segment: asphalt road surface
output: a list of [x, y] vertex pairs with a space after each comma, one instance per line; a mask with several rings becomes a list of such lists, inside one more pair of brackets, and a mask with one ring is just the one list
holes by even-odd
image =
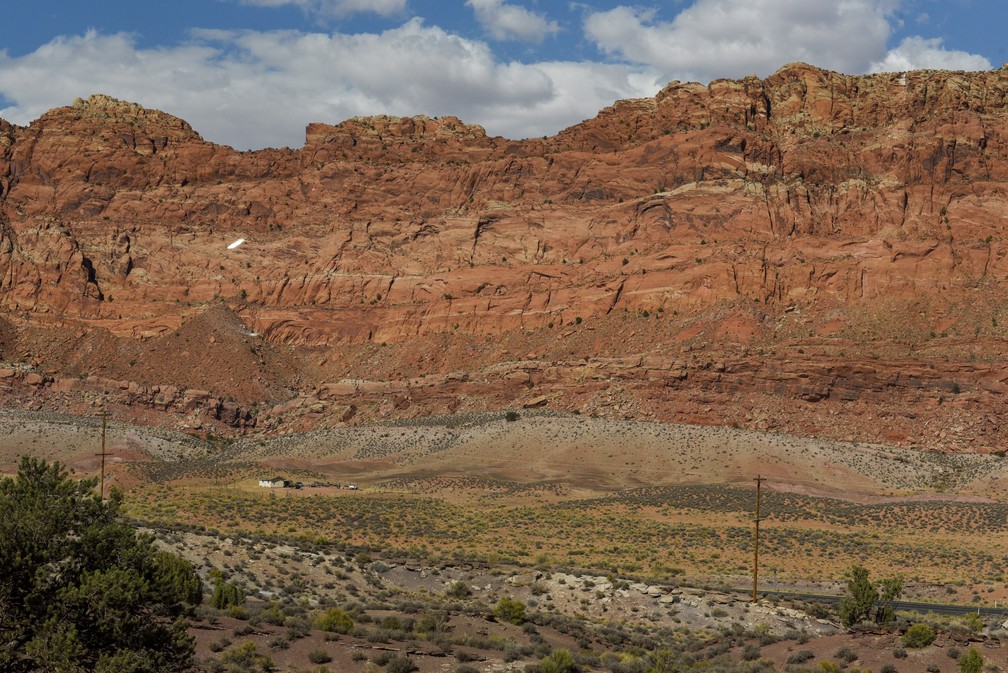
[[[1008, 606], [995, 608], [964, 605], [942, 604], [908, 601], [895, 601], [891, 604], [897, 610], [955, 616], [976, 613], [984, 617], [1000, 616], [1008, 620]], [[811, 603], [815, 602], [833, 605], [839, 604], [843, 597], [838, 595], [830, 595], [777, 591], [758, 591], [758, 596], [793, 600]]]

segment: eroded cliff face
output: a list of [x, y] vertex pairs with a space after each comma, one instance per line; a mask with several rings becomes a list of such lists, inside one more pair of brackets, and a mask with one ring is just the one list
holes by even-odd
[[[795, 63], [764, 79], [670, 84], [653, 99], [622, 101], [554, 137], [510, 142], [453, 118], [366, 118], [308, 126], [304, 148], [242, 152], [205, 142], [179, 118], [99, 95], [49, 112], [24, 129], [0, 121], [0, 305], [17, 334], [4, 358], [43, 377], [25, 389], [17, 366], [7, 378], [21, 403], [56, 405], [50, 387], [86, 399], [57, 380], [93, 376], [136, 388], [126, 405], [150, 405], [163, 385], [230, 403], [226, 422], [247, 427], [298, 426], [529, 403], [571, 410], [754, 425], [928, 444], [930, 436], [903, 412], [922, 401], [969, 415], [1002, 412], [1008, 375], [1004, 349], [1008, 256], [1008, 69], [981, 73], [917, 72], [851, 77]], [[978, 429], [937, 444], [998, 448], [1001, 435]], [[857, 400], [870, 400], [895, 419], [861, 427]], [[341, 381], [356, 392], [337, 395], [322, 388]], [[606, 364], [629, 358], [628, 376]], [[249, 242], [230, 252], [225, 246], [240, 236]], [[777, 402], [785, 412], [760, 420]], [[712, 396], [694, 410], [696, 395]]]

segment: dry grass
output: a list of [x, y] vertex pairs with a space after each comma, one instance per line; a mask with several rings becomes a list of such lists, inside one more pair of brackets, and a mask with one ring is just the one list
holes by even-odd
[[[812, 579], [837, 580], [853, 561], [885, 573], [898, 572], [919, 583], [949, 585], [970, 601], [975, 586], [983, 602], [1003, 600], [1008, 506], [977, 497], [991, 481], [1005, 479], [1007, 462], [995, 456], [950, 456], [875, 445], [824, 441], [736, 429], [611, 420], [524, 411], [516, 422], [492, 413], [438, 417], [278, 437], [202, 442], [174, 433], [112, 423], [108, 431], [110, 483], [129, 488], [131, 513], [144, 521], [196, 524], [215, 529], [287, 536], [349, 548], [367, 548], [428, 559], [473, 559], [549, 567], [584, 567], [625, 574], [699, 578], [741, 583], [750, 571], [754, 474], [766, 475], [762, 547], [766, 579], [787, 583]], [[99, 425], [71, 418], [9, 412], [0, 418], [7, 440], [0, 443], [0, 464], [11, 470], [19, 453], [45, 447], [44, 457], [65, 460], [82, 473], [96, 473]], [[306, 483], [360, 484], [361, 492], [318, 488], [270, 493], [258, 488], [256, 478], [278, 474]]]
[[[523, 505], [477, 496], [479, 489], [472, 489], [467, 500], [455, 491], [454, 500], [406, 493], [348, 492], [336, 495], [279, 494], [161, 486], [133, 491], [130, 512], [141, 520], [169, 524], [187, 522], [236, 534], [243, 531], [297, 538], [309, 543], [341, 549], [370, 549], [385, 555], [404, 555], [432, 562], [478, 561], [491, 564], [518, 564], [542, 568], [571, 567], [594, 568], [607, 573], [650, 576], [666, 580], [683, 578], [742, 584], [751, 569], [753, 492], [745, 489], [719, 486], [663, 487], [629, 491], [603, 498], [557, 500], [551, 496]], [[884, 574], [900, 573], [921, 590], [939, 584], [997, 587], [983, 602], [1004, 599], [1004, 559], [1008, 506], [994, 503], [888, 503], [867, 505], [828, 499], [771, 492], [766, 494], [761, 548], [766, 582], [794, 583], [806, 580], [838, 580], [852, 562], [862, 563]], [[976, 540], [987, 541], [979, 550]]]

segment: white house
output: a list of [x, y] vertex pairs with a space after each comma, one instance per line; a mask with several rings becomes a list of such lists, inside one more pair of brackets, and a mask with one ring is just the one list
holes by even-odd
[[265, 488], [283, 488], [287, 485], [287, 481], [281, 477], [275, 477], [267, 479], [259, 479], [259, 486]]

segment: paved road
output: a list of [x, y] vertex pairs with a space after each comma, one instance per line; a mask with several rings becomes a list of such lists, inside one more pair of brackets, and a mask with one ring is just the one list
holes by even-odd
[[[909, 601], [896, 601], [892, 604], [897, 610], [946, 615], [965, 615], [971, 613], [977, 613], [981, 616], [988, 617], [996, 616], [1008, 619], [1008, 606], [995, 608], [964, 605], [940, 604]], [[760, 591], [757, 595], [762, 596], [828, 604], [832, 605], [839, 604], [843, 597], [836, 595], [830, 595], [780, 591]]]

